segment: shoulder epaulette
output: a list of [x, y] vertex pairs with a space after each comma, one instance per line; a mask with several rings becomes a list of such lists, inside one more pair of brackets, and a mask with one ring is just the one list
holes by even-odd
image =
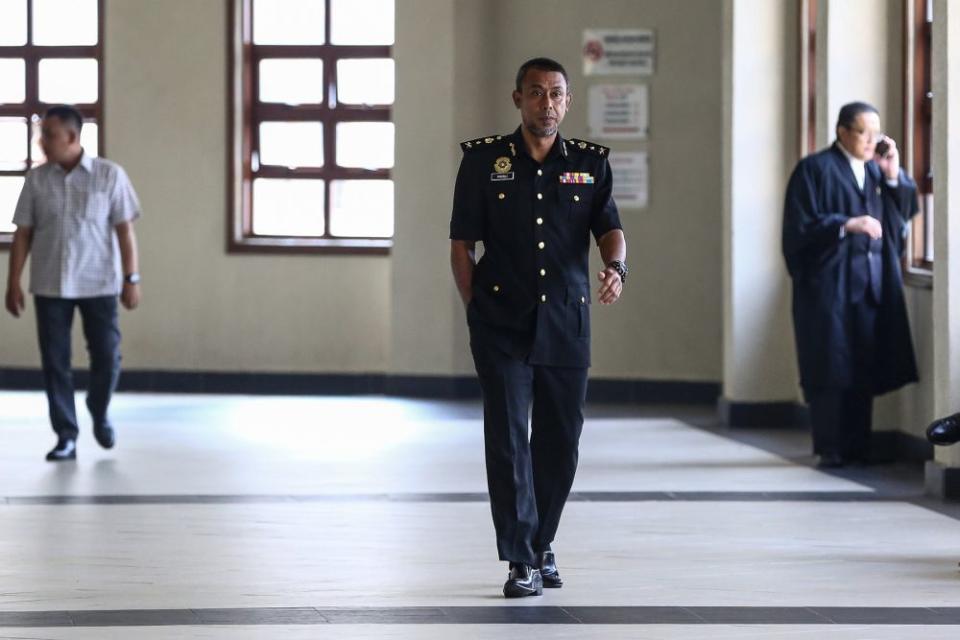
[[605, 157], [609, 156], [610, 149], [609, 148], [590, 141], [569, 138], [564, 141], [568, 144], [568, 148], [572, 148], [584, 152], [592, 153], [601, 156]]
[[502, 142], [504, 136], [500, 135], [494, 135], [465, 141], [460, 143], [461, 148], [464, 152], [473, 151], [479, 148], [484, 148], [498, 142]]

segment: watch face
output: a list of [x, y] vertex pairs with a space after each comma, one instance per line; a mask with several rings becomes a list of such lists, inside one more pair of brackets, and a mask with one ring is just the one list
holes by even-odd
[[125, 276], [125, 282], [132, 284], [137, 284], [140, 282], [140, 278], [139, 274], [136, 273]]

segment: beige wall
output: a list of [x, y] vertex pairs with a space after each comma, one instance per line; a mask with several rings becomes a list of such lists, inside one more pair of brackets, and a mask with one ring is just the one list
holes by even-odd
[[[551, 55], [568, 64], [576, 100], [563, 130], [569, 135], [586, 135], [585, 97], [590, 83], [604, 80], [583, 78], [579, 57], [583, 27], [652, 27], [657, 37], [656, 74], [642, 80], [650, 85], [652, 123], [649, 141], [610, 145], [616, 149], [647, 149], [651, 155], [651, 203], [645, 211], [624, 210], [632, 274], [622, 303], [612, 308], [595, 307], [595, 377], [716, 380], [723, 378], [723, 108], [723, 3], [712, 0], [599, 0], [586, 11], [574, 0], [517, 3], [506, 0], [401, 0], [397, 14], [397, 218], [396, 247], [390, 257], [228, 255], [225, 251], [226, 161], [226, 2], [221, 0], [166, 0], [162, 3], [106, 0], [106, 153], [126, 167], [140, 192], [145, 214], [139, 225], [146, 297], [140, 311], [123, 314], [126, 366], [140, 369], [465, 374], [471, 371], [463, 313], [449, 275], [447, 228], [460, 139], [514, 129], [518, 118], [509, 98], [515, 66], [532, 55]], [[862, 97], [880, 105], [887, 130], [900, 135], [899, 50], [901, 0], [827, 0], [821, 26], [829, 59], [822, 60], [820, 138], [832, 138], [834, 110], [847, 100]], [[923, 382], [878, 403], [878, 426], [918, 432], [931, 415], [933, 400], [933, 296], [929, 290], [909, 289], [908, 299]], [[0, 367], [34, 367], [38, 365], [32, 314], [25, 319], [0, 318]], [[786, 131], [793, 116], [790, 9], [778, 9], [784, 17], [767, 16], [783, 37], [772, 72], [782, 68], [783, 76], [770, 86]], [[762, 376], [776, 381], [760, 398], [793, 386], [795, 374], [781, 300], [762, 314], [775, 331], [764, 344], [788, 364]], [[883, 29], [888, 33], [886, 52], [866, 58], [836, 33], [854, 11], [873, 17], [858, 24], [872, 52]], [[766, 266], [780, 270], [771, 233], [764, 232]], [[742, 318], [758, 296], [749, 285], [737, 298]], [[746, 380], [742, 400], [753, 399], [754, 381]], [[749, 137], [730, 150], [750, 154]], [[750, 227], [731, 220], [729, 232]], [[735, 358], [729, 369], [743, 368]]]
[[[397, 3], [397, 245], [391, 257], [277, 256], [226, 255], [225, 251], [226, 161], [226, 0], [165, 0], [161, 2], [106, 0], [106, 154], [127, 167], [143, 202], [144, 218], [139, 224], [145, 297], [142, 309], [122, 317], [127, 368], [180, 370], [362, 372], [445, 374], [470, 372], [463, 313], [449, 277], [447, 229], [459, 140], [493, 131], [511, 131], [518, 119], [508, 99], [516, 65], [535, 53], [555, 56], [568, 64], [578, 99], [564, 129], [570, 135], [585, 135], [585, 88], [579, 61], [582, 27], [647, 27], [657, 32], [657, 72], [651, 79], [652, 136], [646, 144], [652, 163], [651, 207], [644, 211], [625, 211], [632, 275], [623, 303], [610, 309], [596, 306], [594, 375], [627, 378], [718, 380], [720, 376], [720, 75], [720, 4], [710, 0], [597, 0], [586, 11], [580, 1], [480, 3], [468, 0], [403, 0]], [[0, 319], [0, 367], [38, 366], [32, 316]]]
[[818, 23], [818, 57], [821, 65], [818, 69], [817, 141], [821, 147], [835, 140], [835, 126], [838, 113], [843, 104], [859, 100], [870, 102], [880, 110], [884, 130], [899, 140], [902, 136], [903, 101], [902, 92], [902, 42], [903, 0], [823, 0], [818, 4], [821, 14]]
[[[384, 370], [389, 357], [390, 259], [384, 258], [242, 256], [225, 254], [226, 176], [226, 2], [219, 0], [165, 0], [161, 2], [106, 1], [105, 98], [106, 154], [126, 167], [140, 195], [145, 216], [138, 224], [145, 298], [139, 311], [122, 314], [125, 366], [132, 368], [185, 370], [337, 371], [360, 372]], [[7, 317], [1, 321], [0, 366], [38, 366], [31, 316], [15, 322]], [[82, 343], [77, 342], [76, 353], [82, 353]]]
[[799, 117], [797, 22], [798, 10], [795, 2], [768, 2], [764, 0], [730, 0], [724, 1], [727, 39], [724, 48], [724, 185], [724, 354], [723, 399], [736, 402], [789, 402], [797, 399], [797, 370], [790, 311], [790, 285], [782, 257], [780, 237], [784, 187], [798, 157], [797, 140]]
[[[558, 0], [548, 3], [501, 1], [485, 3], [485, 23], [471, 23], [470, 29], [490, 30], [478, 57], [466, 60], [468, 69], [486, 67], [485, 74], [478, 77], [487, 96], [482, 102], [469, 97], [473, 110], [484, 109], [478, 118], [456, 118], [456, 140], [515, 129], [519, 119], [510, 99], [516, 69], [523, 60], [543, 54], [565, 62], [574, 91], [574, 102], [562, 128], [568, 137], [586, 136], [586, 97], [591, 83], [645, 81], [650, 87], [651, 131], [645, 143], [609, 143], [613, 150], [648, 149], [651, 161], [650, 206], [645, 210], [622, 210], [631, 274], [623, 300], [613, 307], [593, 306], [594, 376], [686, 380], [719, 380], [721, 373], [721, 276], [718, 267], [721, 255], [721, 175], [719, 169], [721, 134], [721, 4], [712, 0], [609, 0], [590, 2], [588, 11], [577, 0]], [[583, 28], [654, 28], [656, 36], [656, 73], [648, 78], [584, 78], [580, 58]], [[594, 271], [601, 266], [594, 252]], [[473, 74], [464, 70], [464, 81]]]

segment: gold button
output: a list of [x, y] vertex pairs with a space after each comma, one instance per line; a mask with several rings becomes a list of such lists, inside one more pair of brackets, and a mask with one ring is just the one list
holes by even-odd
[[541, 277], [545, 277], [546, 273], [546, 270], [541, 268], [539, 274], [540, 272]]
[[543, 223], [543, 218], [539, 217], [536, 220], [536, 224], [538, 225], [542, 225]]
[[544, 199], [543, 198], [543, 195], [540, 193], [537, 194], [537, 199], [540, 200]]
[[545, 243], [542, 241], [538, 243], [538, 248], [542, 250], [545, 246]]
[[505, 199], [505, 194], [501, 192], [501, 193], [498, 194], [498, 198], [501, 200]]
[[544, 175], [543, 174], [542, 170], [538, 169], [537, 171], [537, 175], [540, 176]]
[[493, 287], [493, 291], [495, 292], [499, 292], [500, 288], [499, 285], [494, 285]]
[[542, 295], [541, 296], [541, 302], [546, 302], [546, 295], [544, 294]]
[[578, 195], [574, 195], [573, 199], [575, 202], [579, 202], [580, 199]]

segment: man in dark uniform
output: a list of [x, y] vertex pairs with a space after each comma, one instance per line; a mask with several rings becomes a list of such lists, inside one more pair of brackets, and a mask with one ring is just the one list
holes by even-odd
[[801, 385], [810, 407], [814, 449], [821, 467], [839, 467], [853, 461], [865, 461], [869, 451], [873, 397], [894, 390], [918, 379], [902, 286], [901, 262], [909, 219], [917, 212], [916, 185], [906, 172], [901, 171], [895, 142], [880, 132], [880, 116], [872, 105], [856, 101], [841, 108], [836, 129], [837, 140], [831, 147], [802, 159], [790, 178], [785, 201], [783, 229], [783, 252], [793, 284], [793, 312]]
[[[499, 558], [511, 564], [503, 595], [510, 597], [542, 594], [542, 587], [562, 586], [551, 545], [576, 472], [590, 353], [589, 235], [593, 234], [606, 267], [599, 275], [598, 302], [612, 305], [619, 297], [626, 274], [626, 246], [613, 194], [607, 147], [559, 136], [558, 130], [572, 98], [565, 69], [552, 59], [536, 58], [521, 65], [512, 97], [523, 122], [515, 132], [467, 141], [456, 184], [450, 234], [452, 271], [467, 312], [473, 357], [483, 392], [486, 466]], [[478, 263], [475, 258], [475, 243], [483, 242], [484, 253]], [[528, 412], [532, 403], [532, 435], [528, 438]]]

